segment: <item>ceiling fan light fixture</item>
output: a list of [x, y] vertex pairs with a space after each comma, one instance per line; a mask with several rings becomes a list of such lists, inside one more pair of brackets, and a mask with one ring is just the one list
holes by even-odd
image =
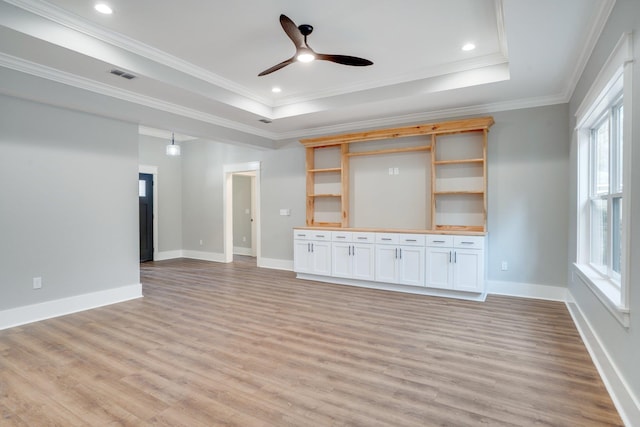
[[296, 59], [300, 62], [306, 63], [311, 62], [315, 60], [315, 55], [311, 52], [307, 50], [301, 50], [296, 57]]

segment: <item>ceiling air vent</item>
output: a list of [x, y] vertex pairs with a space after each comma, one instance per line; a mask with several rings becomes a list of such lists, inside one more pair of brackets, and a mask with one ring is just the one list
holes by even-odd
[[268, 124], [272, 123], [272, 120], [271, 120], [264, 118], [263, 119], [259, 119], [260, 122]]
[[113, 69], [109, 71], [111, 72], [110, 73], [124, 78], [130, 80], [136, 78], [136, 76], [130, 73], [117, 69]]

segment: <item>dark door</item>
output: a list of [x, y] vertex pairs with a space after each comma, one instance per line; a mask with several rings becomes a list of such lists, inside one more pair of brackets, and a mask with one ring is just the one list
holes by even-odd
[[139, 216], [140, 262], [153, 261], [153, 175], [149, 174], [139, 173]]

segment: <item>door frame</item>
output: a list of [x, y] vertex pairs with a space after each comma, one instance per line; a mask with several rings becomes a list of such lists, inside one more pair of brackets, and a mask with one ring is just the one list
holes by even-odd
[[261, 264], [261, 225], [260, 202], [260, 161], [256, 161], [244, 163], [228, 164], [223, 166], [223, 218], [224, 262], [228, 263], [233, 261], [233, 187], [232, 180], [234, 173], [247, 172], [255, 171], [255, 189], [253, 197], [255, 201], [255, 211], [252, 213], [256, 229], [255, 236], [256, 260], [259, 267]]
[[153, 192], [153, 261], [158, 260], [158, 244], [157, 244], [159, 236], [158, 219], [158, 167], [151, 165], [139, 165], [139, 173], [151, 174], [152, 178], [153, 186], [152, 184]]

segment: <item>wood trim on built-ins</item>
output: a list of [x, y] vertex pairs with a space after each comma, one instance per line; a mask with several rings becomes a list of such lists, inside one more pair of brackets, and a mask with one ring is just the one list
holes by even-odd
[[306, 147], [321, 147], [356, 142], [361, 142], [422, 135], [450, 134], [467, 132], [471, 131], [486, 130], [495, 123], [492, 116], [486, 117], [458, 120], [404, 127], [386, 129], [320, 137], [299, 140]]

